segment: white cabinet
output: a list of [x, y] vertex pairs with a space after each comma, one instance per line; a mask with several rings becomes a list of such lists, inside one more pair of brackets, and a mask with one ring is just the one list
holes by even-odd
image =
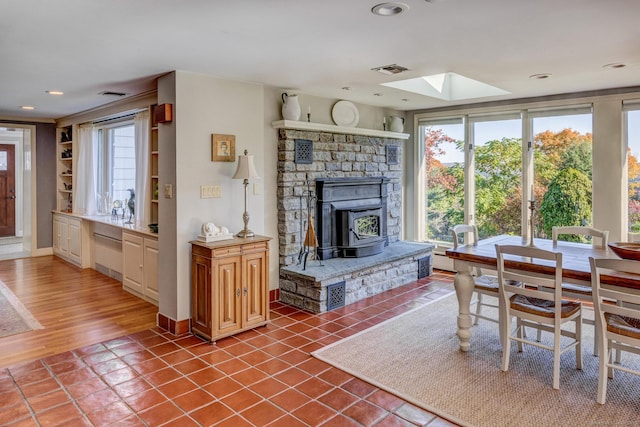
[[68, 218], [68, 257], [71, 262], [76, 264], [80, 266], [82, 265], [82, 221], [78, 219], [72, 218]]
[[68, 257], [68, 218], [60, 215], [54, 214], [53, 217], [53, 250], [54, 254], [62, 258], [67, 259]]
[[122, 232], [123, 274], [123, 286], [126, 290], [155, 303], [158, 301], [158, 243], [156, 238], [144, 236], [141, 234], [126, 232]]
[[53, 251], [55, 255], [82, 268], [87, 268], [90, 264], [89, 249], [90, 245], [89, 240], [89, 233], [84, 229], [87, 225], [81, 219], [74, 217], [58, 213], [53, 213]]

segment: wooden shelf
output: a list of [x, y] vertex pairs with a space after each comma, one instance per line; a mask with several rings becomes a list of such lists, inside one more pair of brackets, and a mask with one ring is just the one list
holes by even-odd
[[379, 130], [372, 129], [358, 128], [340, 126], [317, 123], [285, 120], [280, 120], [272, 122], [272, 127], [278, 129], [296, 129], [303, 130], [322, 131], [334, 133], [350, 134], [399, 139], [407, 139], [411, 136], [406, 133], [402, 133]]

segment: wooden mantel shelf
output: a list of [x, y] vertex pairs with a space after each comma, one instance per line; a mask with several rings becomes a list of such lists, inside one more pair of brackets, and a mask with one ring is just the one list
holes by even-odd
[[334, 133], [350, 134], [398, 139], [408, 139], [410, 135], [406, 133], [402, 133], [361, 128], [348, 127], [324, 124], [318, 123], [286, 120], [273, 121], [272, 124], [273, 128], [280, 129], [292, 129], [318, 131], [322, 131]]

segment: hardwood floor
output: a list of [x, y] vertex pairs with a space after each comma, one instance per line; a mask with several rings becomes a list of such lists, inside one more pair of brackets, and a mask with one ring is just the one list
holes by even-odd
[[157, 307], [123, 290], [122, 284], [92, 269], [80, 269], [52, 256], [0, 261], [0, 278], [39, 322], [45, 328], [0, 338], [0, 369], [22, 362], [42, 358], [151, 328], [156, 325]]

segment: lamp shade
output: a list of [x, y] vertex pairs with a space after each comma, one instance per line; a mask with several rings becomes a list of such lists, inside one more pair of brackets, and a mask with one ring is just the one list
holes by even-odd
[[238, 155], [238, 164], [236, 172], [232, 178], [235, 179], [258, 179], [260, 178], [255, 168], [253, 155], [248, 155], [248, 151], [244, 150], [244, 155]]

